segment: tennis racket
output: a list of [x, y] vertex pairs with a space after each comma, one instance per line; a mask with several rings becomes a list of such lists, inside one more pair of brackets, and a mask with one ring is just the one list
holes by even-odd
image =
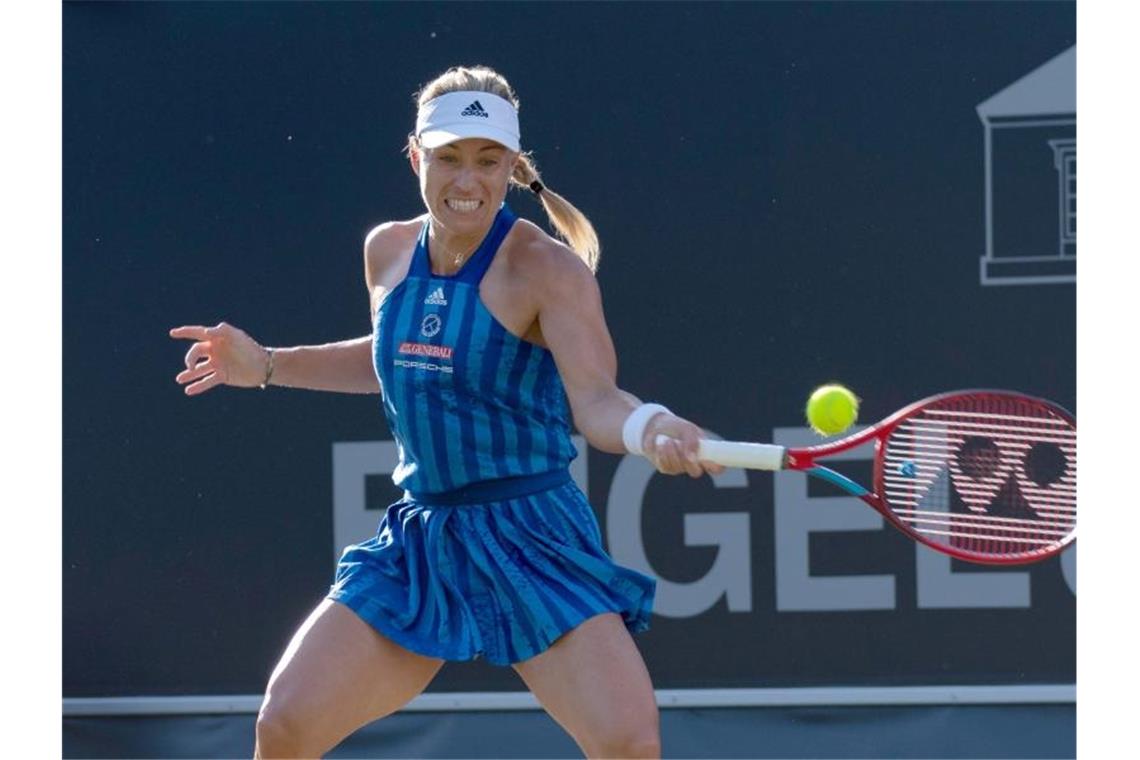
[[[767, 470], [798, 470], [825, 480], [862, 499], [904, 534], [938, 551], [963, 560], [984, 564], [1024, 564], [1039, 561], [1058, 553], [1076, 538], [1076, 425], [1074, 416], [1054, 403], [1014, 392], [993, 390], [969, 390], [941, 394], [911, 404], [877, 424], [841, 440], [804, 448], [789, 448], [768, 444], [701, 440], [698, 458], [725, 466]], [[874, 440], [873, 490], [869, 490], [818, 461]]]

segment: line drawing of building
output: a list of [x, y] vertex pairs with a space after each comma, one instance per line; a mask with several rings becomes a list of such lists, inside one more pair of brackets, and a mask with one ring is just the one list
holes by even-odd
[[982, 286], [1076, 283], [1076, 49], [1074, 45], [976, 106], [976, 111], [984, 126], [986, 249], [980, 260], [980, 277]]

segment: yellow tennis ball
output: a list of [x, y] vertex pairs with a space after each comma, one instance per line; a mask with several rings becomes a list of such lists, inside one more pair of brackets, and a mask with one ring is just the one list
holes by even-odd
[[859, 400], [847, 387], [836, 384], [827, 384], [818, 388], [811, 394], [806, 407], [806, 415], [810, 425], [819, 435], [830, 436], [843, 432], [857, 420]]

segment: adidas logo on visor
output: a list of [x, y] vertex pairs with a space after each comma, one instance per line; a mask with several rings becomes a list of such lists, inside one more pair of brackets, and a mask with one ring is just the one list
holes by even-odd
[[461, 116], [478, 116], [484, 118], [489, 118], [489, 114], [484, 109], [481, 105], [478, 100], [476, 100], [460, 113]]

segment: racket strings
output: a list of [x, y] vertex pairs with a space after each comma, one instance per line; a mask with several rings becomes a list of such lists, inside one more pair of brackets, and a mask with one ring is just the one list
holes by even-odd
[[1076, 432], [1073, 424], [1046, 405], [1027, 399], [980, 394], [952, 399], [923, 408], [899, 423], [886, 441], [881, 454], [880, 491], [897, 520], [927, 540], [978, 558], [1028, 556], [1054, 548], [1074, 535], [1076, 515]]

